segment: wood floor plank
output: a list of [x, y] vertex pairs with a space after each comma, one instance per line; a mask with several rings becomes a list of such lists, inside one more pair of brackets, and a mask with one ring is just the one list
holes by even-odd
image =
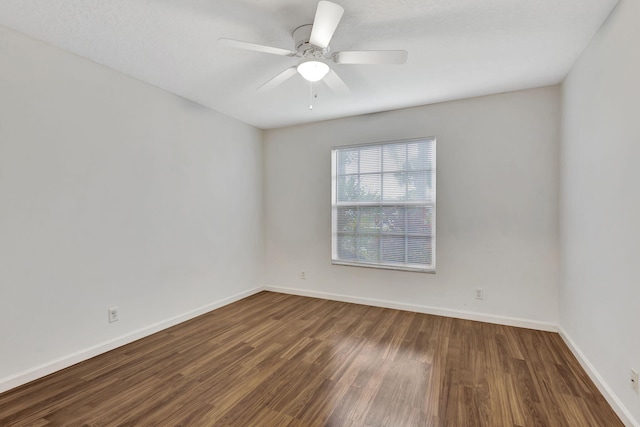
[[546, 426], [553, 427], [592, 426], [623, 426], [558, 334], [374, 307], [267, 292], [263, 292], [0, 395], [0, 426], [134, 426], [141, 425], [202, 426], [336, 426], [345, 427], [380, 426], [487, 427]]

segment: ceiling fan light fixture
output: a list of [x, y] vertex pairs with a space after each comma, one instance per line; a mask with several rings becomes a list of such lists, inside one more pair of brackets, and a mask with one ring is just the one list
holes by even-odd
[[314, 60], [309, 60], [301, 63], [297, 66], [297, 70], [300, 75], [306, 80], [311, 82], [315, 82], [321, 80], [326, 76], [330, 69], [330, 67], [325, 63], [320, 61]]

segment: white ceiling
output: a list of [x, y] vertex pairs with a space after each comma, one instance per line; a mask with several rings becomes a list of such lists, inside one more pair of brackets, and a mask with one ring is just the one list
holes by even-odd
[[257, 93], [256, 88], [298, 60], [291, 58], [218, 46], [217, 39], [224, 36], [293, 50], [291, 33], [297, 26], [313, 22], [317, 0], [0, 0], [0, 24], [84, 57], [261, 128], [270, 128], [560, 83], [618, 0], [333, 0], [345, 8], [345, 13], [331, 43], [332, 51], [386, 49], [405, 49], [410, 53], [406, 65], [331, 65], [353, 91], [348, 95], [335, 95], [322, 83], [316, 84], [318, 96], [313, 111], [309, 111], [309, 83], [297, 75], [268, 93]]

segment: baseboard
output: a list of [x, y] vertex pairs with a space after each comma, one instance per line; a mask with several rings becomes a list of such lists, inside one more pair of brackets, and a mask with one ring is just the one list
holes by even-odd
[[517, 318], [466, 311], [402, 303], [391, 301], [366, 298], [301, 289], [272, 286], [265, 286], [263, 290], [281, 293], [325, 299], [401, 310], [464, 319], [531, 329], [553, 332], [558, 332], [557, 325], [550, 323], [526, 319]]
[[236, 294], [209, 304], [97, 345], [74, 353], [0, 380], [0, 394], [37, 379], [135, 341], [242, 299], [262, 291], [267, 291], [382, 307], [491, 323], [553, 332], [557, 331], [612, 408], [627, 427], [640, 427], [640, 423], [633, 417], [613, 391], [573, 340], [563, 328], [550, 323], [512, 317], [491, 315], [480, 313], [411, 304], [308, 290], [273, 286], [264, 286]]
[[531, 320], [464, 311], [402, 303], [384, 300], [357, 297], [310, 290], [272, 286], [265, 286], [263, 290], [274, 292], [325, 299], [409, 311], [484, 322], [554, 332], [558, 332], [571, 351], [612, 408], [625, 425], [629, 427], [640, 427], [640, 423], [636, 421], [584, 354], [563, 328], [551, 323], [535, 321]]
[[640, 427], [640, 423], [631, 414], [602, 377], [567, 332], [561, 327], [559, 327], [559, 334], [599, 390], [608, 403], [625, 425], [629, 427]]
[[0, 379], [0, 393], [7, 391], [14, 388], [91, 358], [168, 328], [257, 293], [264, 289], [260, 287], [230, 296], [182, 314], [137, 330], [100, 344], [79, 351], [8, 377]]

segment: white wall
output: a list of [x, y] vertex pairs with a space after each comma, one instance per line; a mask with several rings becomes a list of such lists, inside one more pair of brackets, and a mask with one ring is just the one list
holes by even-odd
[[[262, 206], [262, 144], [259, 130], [98, 65], [37, 42], [9, 30], [0, 28], [0, 390], [20, 383], [35, 368], [34, 377], [47, 371], [40, 366], [101, 344], [261, 286], [263, 277]], [[107, 307], [120, 308], [120, 322], [108, 325]]]
[[563, 269], [561, 287], [561, 327], [603, 380], [636, 420], [640, 422], [640, 396], [631, 390], [629, 377], [630, 367], [640, 370], [640, 282], [637, 266], [640, 255], [640, 100], [640, 27], [637, 22], [640, 11], [640, 2], [631, 0], [622, 0], [572, 70], [563, 85], [563, 138], [561, 156], [561, 241]]
[[[265, 131], [266, 285], [312, 295], [331, 294], [335, 297], [359, 300], [371, 299], [424, 311], [509, 323], [503, 316], [526, 320], [511, 323], [553, 328], [558, 318], [558, 164], [560, 125], [560, 88], [556, 86], [273, 130]], [[332, 146], [411, 138], [421, 136], [437, 136], [437, 234], [437, 274], [427, 274], [331, 265], [330, 150]], [[485, 288], [485, 300], [474, 300], [475, 287]], [[300, 280], [300, 270], [307, 270], [307, 280]]]

